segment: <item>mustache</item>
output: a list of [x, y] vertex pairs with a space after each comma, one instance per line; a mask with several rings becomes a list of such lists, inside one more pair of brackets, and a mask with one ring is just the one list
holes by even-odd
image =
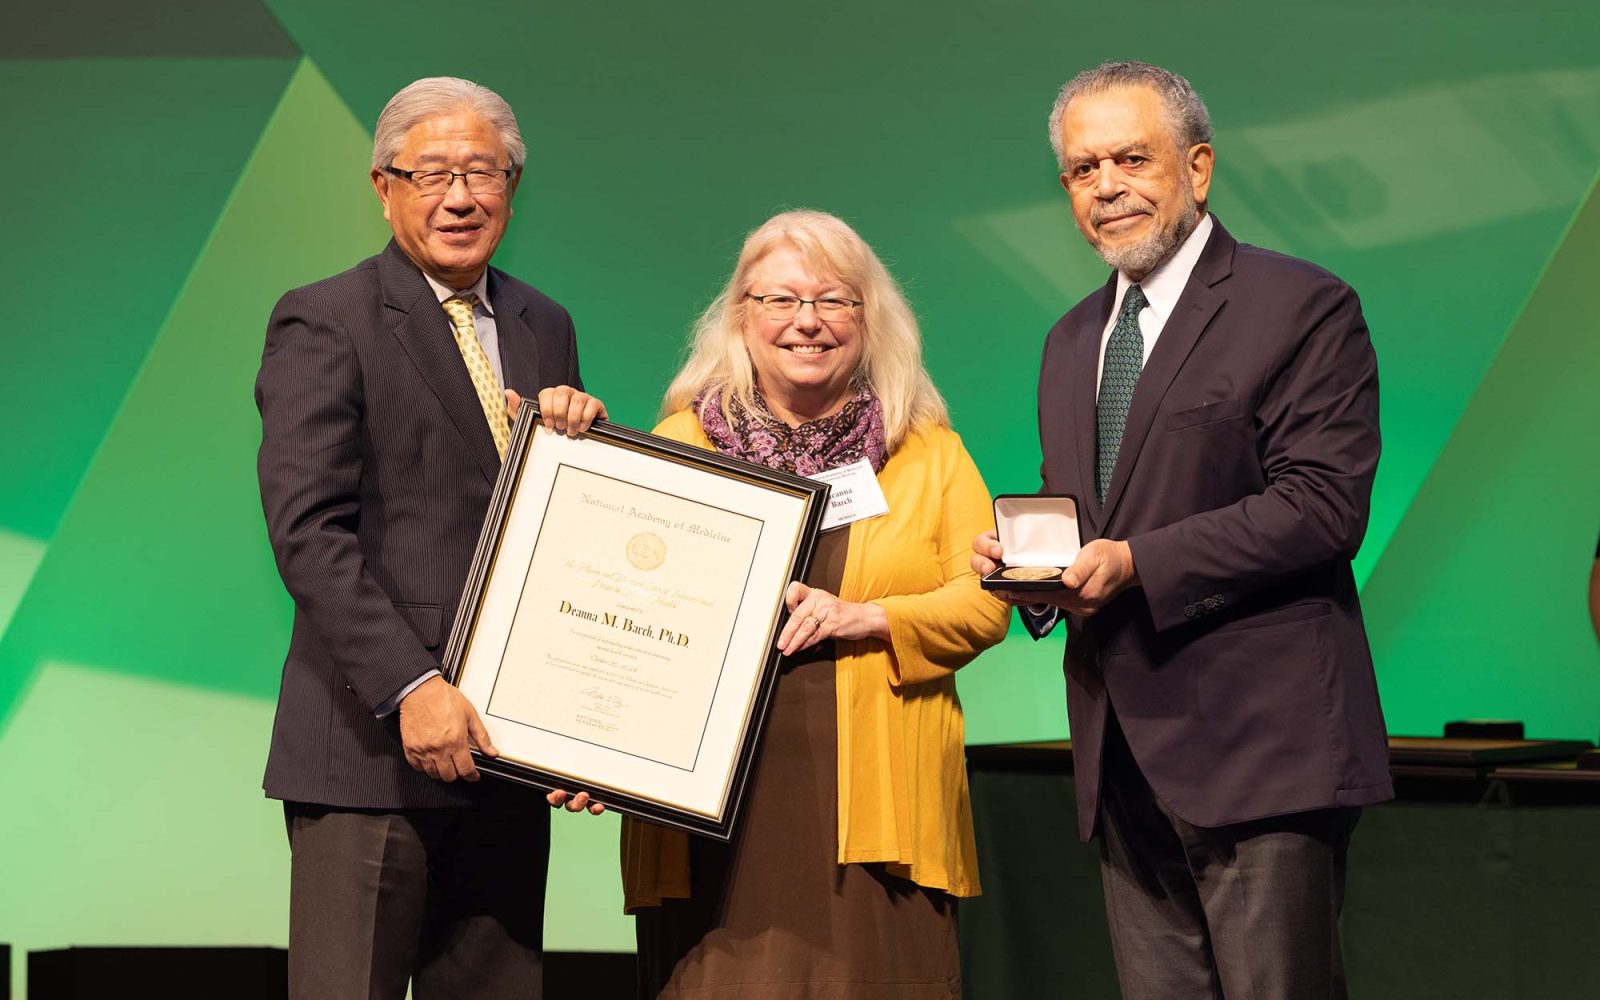
[[1153, 215], [1153, 207], [1149, 203], [1124, 196], [1109, 204], [1098, 203], [1093, 206], [1090, 213], [1090, 222], [1097, 226], [1108, 218], [1136, 214]]

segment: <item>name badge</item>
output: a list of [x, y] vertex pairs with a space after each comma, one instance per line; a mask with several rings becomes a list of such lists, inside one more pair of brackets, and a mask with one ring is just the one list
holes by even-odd
[[807, 477], [831, 485], [828, 508], [821, 526], [823, 532], [858, 521], [881, 516], [888, 512], [887, 501], [879, 485], [870, 461], [864, 458], [850, 464]]

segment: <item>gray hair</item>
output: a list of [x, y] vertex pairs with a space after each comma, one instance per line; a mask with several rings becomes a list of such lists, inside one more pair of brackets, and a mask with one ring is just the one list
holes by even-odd
[[431, 77], [417, 80], [403, 88], [391, 98], [379, 116], [374, 133], [373, 167], [380, 168], [391, 165], [402, 146], [408, 132], [426, 119], [467, 108], [489, 122], [497, 131], [515, 168], [524, 165], [526, 151], [514, 113], [506, 101], [493, 91], [468, 80], [452, 77]]
[[1060, 169], [1066, 168], [1061, 132], [1061, 124], [1067, 105], [1078, 96], [1131, 86], [1145, 86], [1155, 90], [1162, 99], [1172, 136], [1180, 148], [1185, 150], [1197, 144], [1211, 142], [1214, 135], [1207, 107], [1186, 78], [1161, 67], [1138, 61], [1109, 61], [1078, 74], [1061, 88], [1049, 116], [1049, 138]]

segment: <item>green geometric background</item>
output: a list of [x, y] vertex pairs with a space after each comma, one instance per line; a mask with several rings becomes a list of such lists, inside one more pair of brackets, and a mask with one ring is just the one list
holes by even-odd
[[[874, 0], [783, 9], [728, 2], [580, 7], [490, 0], [463, 13], [411, 0], [374, 5], [286, 0], [183, 0], [152, 13], [102, 0], [73, 0], [10, 18], [0, 48], [0, 122], [15, 192], [1, 203], [0, 332], [0, 656], [0, 937], [26, 949], [70, 944], [284, 942], [287, 851], [278, 810], [258, 789], [290, 611], [267, 549], [252, 466], [259, 432], [250, 392], [267, 314], [282, 291], [343, 269], [380, 248], [388, 235], [365, 176], [372, 122], [390, 93], [421, 74], [461, 74], [497, 88], [517, 109], [530, 152], [516, 217], [495, 261], [568, 305], [578, 324], [586, 380], [621, 422], [649, 427], [691, 320], [727, 274], [744, 232], [782, 206], [820, 206], [852, 220], [901, 279], [922, 321], [930, 366], [993, 492], [1032, 489], [1038, 466], [1032, 395], [1043, 331], [1105, 275], [1073, 229], [1045, 140], [1044, 115], [1063, 78], [1106, 57], [1142, 57], [1186, 72], [1214, 111], [1219, 162], [1212, 207], [1238, 238], [1317, 260], [1359, 289], [1381, 363], [1385, 449], [1359, 574], [1390, 730], [1425, 734], [1466, 715], [1525, 719], [1534, 735], [1594, 737], [1600, 728], [1600, 664], [1583, 597], [1600, 519], [1600, 337], [1600, 9], [1553, 0], [1503, 4], [1360, 0], [1313, 9], [1255, 0], [1215, 6], [1128, 1], [1104, 17], [1048, 0], [907, 5]], [[615, 874], [615, 820], [557, 819], [546, 944], [557, 949], [631, 949]], [[973, 742], [1064, 736], [1059, 646], [1014, 635], [960, 677]]]

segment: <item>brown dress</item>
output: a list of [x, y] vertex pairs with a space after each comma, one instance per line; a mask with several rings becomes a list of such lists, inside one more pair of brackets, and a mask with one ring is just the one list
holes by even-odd
[[[834, 648], [829, 641], [785, 659], [732, 842], [725, 844], [693, 836], [690, 845], [691, 896], [636, 912], [640, 996], [710, 1000], [949, 1000], [961, 997], [955, 899], [884, 872], [881, 865], [837, 863], [837, 750]], [[807, 582], [836, 594], [843, 574], [849, 531], [839, 528], [821, 537]]]

